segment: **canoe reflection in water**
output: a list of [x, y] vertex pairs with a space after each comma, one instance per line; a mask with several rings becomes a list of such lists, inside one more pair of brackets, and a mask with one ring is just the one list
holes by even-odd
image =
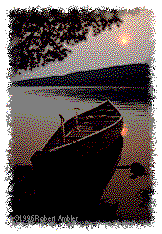
[[97, 212], [102, 203], [101, 197], [103, 192], [114, 173], [119, 160], [123, 144], [122, 132], [123, 124], [123, 119], [118, 111], [111, 102], [108, 100], [101, 103], [99, 106], [74, 117], [66, 121], [64, 119], [61, 115], [61, 125], [45, 146], [42, 151], [38, 151], [32, 156], [31, 160], [33, 167], [36, 191], [39, 195], [35, 201], [35, 206], [39, 209], [49, 213], [64, 215], [65, 214], [73, 214], [77, 216], [82, 213], [93, 213]]

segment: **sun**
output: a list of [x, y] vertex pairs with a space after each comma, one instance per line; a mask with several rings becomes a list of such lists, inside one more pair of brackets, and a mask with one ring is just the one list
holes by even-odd
[[129, 34], [124, 34], [126, 33], [122, 34], [121, 34], [118, 39], [119, 43], [120, 44], [124, 46], [129, 44], [130, 42], [130, 38]]

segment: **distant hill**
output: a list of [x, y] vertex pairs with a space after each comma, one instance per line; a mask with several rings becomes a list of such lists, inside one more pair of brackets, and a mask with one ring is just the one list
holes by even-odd
[[13, 87], [14, 86], [114, 86], [137, 87], [145, 87], [149, 85], [150, 79], [150, 69], [149, 65], [147, 63], [143, 64], [135, 64], [119, 66], [110, 67], [96, 70], [82, 71], [77, 72], [69, 74], [62, 76], [55, 76], [42, 78], [38, 78], [28, 79], [20, 81], [16, 81], [12, 82]]

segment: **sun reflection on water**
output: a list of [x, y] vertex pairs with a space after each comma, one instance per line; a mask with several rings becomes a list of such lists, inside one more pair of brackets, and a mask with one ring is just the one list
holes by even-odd
[[122, 136], [126, 136], [128, 133], [128, 127], [127, 129], [128, 125], [124, 124], [124, 126], [121, 132], [121, 133]]

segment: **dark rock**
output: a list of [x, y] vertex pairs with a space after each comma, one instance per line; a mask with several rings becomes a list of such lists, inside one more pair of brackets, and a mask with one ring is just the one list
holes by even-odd
[[130, 169], [131, 167], [131, 173], [134, 175], [129, 176], [133, 179], [134, 179], [138, 177], [138, 176], [142, 176], [146, 174], [146, 172], [144, 166], [142, 164], [135, 162], [133, 164], [132, 162]]

